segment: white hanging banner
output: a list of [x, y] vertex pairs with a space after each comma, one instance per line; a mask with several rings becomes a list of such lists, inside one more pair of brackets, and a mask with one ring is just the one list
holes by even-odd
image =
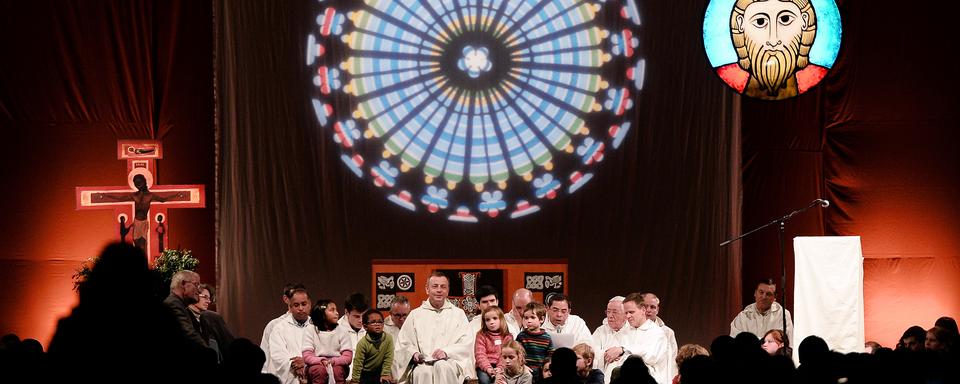
[[859, 236], [826, 236], [822, 237], [794, 237], [795, 264], [794, 291], [794, 308], [793, 315], [795, 340], [791, 340], [791, 345], [794, 349], [794, 360], [798, 361], [797, 347], [806, 336], [815, 335], [824, 339], [831, 350], [843, 353], [863, 352], [865, 339], [864, 324], [863, 275], [863, 259], [861, 245]]

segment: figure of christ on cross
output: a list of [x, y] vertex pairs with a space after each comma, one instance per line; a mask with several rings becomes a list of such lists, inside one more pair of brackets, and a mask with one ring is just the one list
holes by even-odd
[[[134, 221], [126, 230], [132, 229], [132, 237], [134, 245], [146, 251], [147, 240], [150, 234], [149, 213], [151, 203], [156, 202], [181, 201], [190, 201], [189, 192], [180, 191], [162, 192], [151, 192], [148, 188], [146, 179], [142, 174], [138, 174], [133, 177], [133, 182], [137, 190], [132, 192], [96, 192], [91, 194], [91, 203], [116, 202], [134, 202]], [[121, 229], [121, 235], [125, 234], [123, 229]]]

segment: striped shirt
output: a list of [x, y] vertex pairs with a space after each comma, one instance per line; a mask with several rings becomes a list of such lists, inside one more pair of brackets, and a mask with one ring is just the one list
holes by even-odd
[[524, 348], [526, 355], [526, 365], [535, 371], [540, 370], [546, 358], [549, 357], [553, 350], [553, 346], [551, 338], [542, 328], [538, 332], [534, 333], [527, 330], [523, 330], [517, 335], [516, 339]]

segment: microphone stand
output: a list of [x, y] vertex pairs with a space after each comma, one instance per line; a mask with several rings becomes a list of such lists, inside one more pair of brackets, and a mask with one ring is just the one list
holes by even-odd
[[753, 229], [734, 238], [724, 241], [719, 246], [723, 247], [777, 223], [778, 227], [779, 250], [781, 265], [781, 299], [783, 309], [782, 316], [782, 329], [784, 333], [786, 341], [784, 345], [785, 348], [790, 346], [791, 341], [790, 339], [792, 335], [787, 335], [786, 316], [786, 274], [784, 244], [784, 235], [786, 222], [796, 215], [805, 211], [817, 205], [829, 204], [826, 200], [820, 199], [815, 199], [812, 203], [805, 207], [793, 211], [775, 219], [770, 222]]

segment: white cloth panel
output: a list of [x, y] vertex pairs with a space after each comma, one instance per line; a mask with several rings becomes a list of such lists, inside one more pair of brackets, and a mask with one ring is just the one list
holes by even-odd
[[797, 347], [806, 336], [815, 335], [824, 339], [831, 350], [843, 353], [863, 351], [865, 339], [864, 328], [863, 271], [863, 259], [861, 245], [859, 236], [826, 236], [822, 237], [794, 237], [795, 264], [794, 291], [794, 309], [793, 313], [795, 340], [790, 342], [794, 350], [794, 361], [799, 361]]

